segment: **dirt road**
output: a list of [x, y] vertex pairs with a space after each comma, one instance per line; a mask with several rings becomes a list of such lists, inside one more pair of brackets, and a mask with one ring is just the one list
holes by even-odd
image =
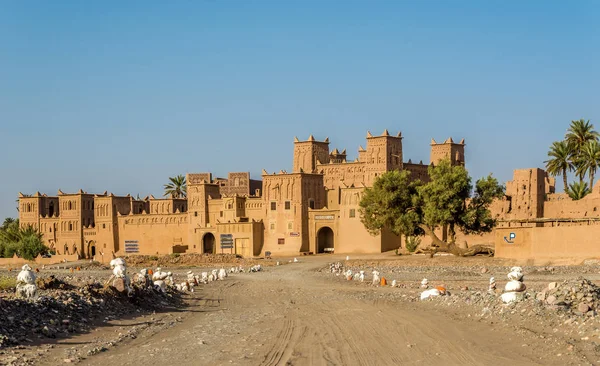
[[[122, 365], [375, 365], [516, 365], [591, 364], [577, 359], [575, 355], [557, 358], [554, 346], [541, 338], [517, 332], [506, 326], [492, 327], [487, 323], [452, 315], [452, 310], [442, 312], [419, 302], [390, 302], [381, 295], [393, 289], [354, 285], [350, 282], [334, 281], [315, 270], [324, 266], [331, 258], [321, 257], [304, 258], [299, 262], [271, 268], [259, 273], [232, 275], [224, 281], [200, 287], [189, 299], [190, 308], [178, 314], [153, 314], [153, 320], [169, 323], [170, 327], [148, 329], [110, 349], [80, 361], [84, 365], [104, 365], [117, 361]], [[59, 342], [41, 364], [55, 364], [63, 359], [64, 348], [76, 348], [112, 337], [148, 320], [140, 318], [114, 323], [112, 327], [101, 327], [95, 332]]]

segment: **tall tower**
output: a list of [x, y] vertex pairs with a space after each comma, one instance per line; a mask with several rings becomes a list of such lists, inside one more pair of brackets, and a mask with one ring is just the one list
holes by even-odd
[[449, 159], [452, 166], [456, 165], [465, 166], [465, 159], [464, 152], [465, 142], [463, 138], [458, 144], [454, 142], [450, 136], [449, 138], [442, 143], [437, 143], [433, 138], [431, 141], [431, 146], [430, 163], [437, 165], [441, 160], [445, 159]]
[[314, 172], [318, 163], [324, 164], [329, 163], [330, 156], [329, 151], [329, 139], [327, 138], [323, 141], [316, 141], [312, 135], [310, 135], [307, 141], [299, 141], [296, 137], [294, 141], [294, 160], [293, 172], [299, 172], [301, 171], [309, 173]]
[[388, 171], [395, 170], [400, 170], [403, 168], [402, 137], [400, 132], [395, 136], [390, 135], [387, 129], [379, 136], [374, 136], [369, 132], [367, 133], [366, 164], [366, 178], [370, 185], [376, 177]]

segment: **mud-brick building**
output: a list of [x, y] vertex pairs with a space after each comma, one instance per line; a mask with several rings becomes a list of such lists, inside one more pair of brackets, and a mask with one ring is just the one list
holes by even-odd
[[[232, 172], [225, 178], [214, 177], [209, 173], [187, 173], [187, 197], [182, 199], [148, 197], [138, 200], [130, 196], [116, 196], [110, 193], [92, 194], [86, 192], [66, 193], [59, 190], [56, 197], [38, 193], [31, 195], [19, 194], [20, 222], [40, 229], [46, 244], [59, 254], [76, 254], [81, 257], [107, 261], [115, 254], [224, 253], [236, 253], [248, 257], [261, 255], [268, 251], [275, 255], [295, 255], [305, 252], [319, 253], [333, 251], [340, 253], [377, 253], [398, 248], [401, 244], [400, 238], [386, 231], [375, 237], [369, 234], [360, 221], [358, 213], [359, 203], [365, 188], [370, 187], [378, 176], [392, 170], [410, 170], [412, 177], [427, 181], [428, 164], [405, 161], [400, 133], [391, 135], [387, 130], [377, 136], [367, 133], [365, 147], [359, 146], [356, 159], [349, 160], [345, 149], [331, 149], [329, 139], [318, 141], [311, 135], [306, 141], [294, 140], [292, 171], [280, 170], [277, 174], [263, 171], [261, 180], [251, 179], [249, 172]], [[456, 143], [450, 138], [442, 143], [431, 140], [430, 165], [446, 158], [454, 164], [465, 165], [464, 140]]]

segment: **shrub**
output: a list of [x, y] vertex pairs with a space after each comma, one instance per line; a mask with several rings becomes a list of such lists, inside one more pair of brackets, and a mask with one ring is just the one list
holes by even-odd
[[405, 246], [408, 251], [412, 253], [413, 252], [414, 252], [421, 242], [421, 238], [417, 236], [407, 236]]
[[16, 278], [12, 277], [9, 277], [4, 276], [0, 277], [0, 290], [10, 290], [16, 288]]

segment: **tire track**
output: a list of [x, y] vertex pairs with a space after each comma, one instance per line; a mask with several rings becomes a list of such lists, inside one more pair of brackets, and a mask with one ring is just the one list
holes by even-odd
[[294, 327], [294, 321], [286, 317], [283, 321], [282, 329], [277, 333], [275, 344], [267, 354], [260, 366], [276, 366], [286, 362], [285, 356], [291, 356], [291, 352], [290, 348], [294, 346], [291, 343]]

